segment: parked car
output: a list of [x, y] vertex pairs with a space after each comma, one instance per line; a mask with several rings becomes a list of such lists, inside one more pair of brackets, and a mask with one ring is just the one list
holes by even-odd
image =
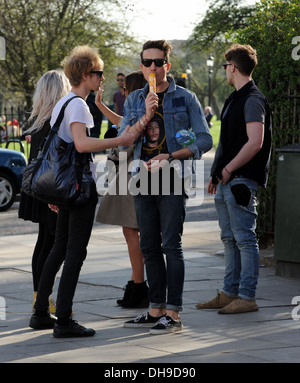
[[15, 201], [16, 195], [20, 193], [22, 180], [23, 172], [27, 164], [26, 158], [24, 154], [15, 150], [5, 149], [0, 149], [0, 212], [8, 209]]

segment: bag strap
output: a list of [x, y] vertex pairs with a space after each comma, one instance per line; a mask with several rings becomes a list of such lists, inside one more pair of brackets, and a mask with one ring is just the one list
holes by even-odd
[[58, 131], [61, 123], [64, 116], [64, 112], [66, 107], [72, 99], [77, 98], [82, 98], [79, 96], [73, 96], [65, 102], [61, 109], [57, 119], [50, 131], [50, 133], [46, 139], [46, 141], [43, 148], [41, 152], [43, 154], [37, 158], [37, 161], [33, 169], [30, 184], [32, 183], [33, 177], [39, 168], [42, 162], [43, 158], [43, 157], [47, 151], [53, 138]]
[[73, 96], [65, 102], [61, 109], [57, 119], [55, 123], [52, 128], [51, 127], [50, 133], [43, 148], [43, 154], [45, 154], [55, 134], [57, 134], [64, 116], [64, 112], [67, 106], [72, 99], [77, 98], [83, 98], [79, 96]]
[[52, 128], [53, 131], [57, 133], [58, 131], [64, 116], [64, 112], [67, 106], [72, 99], [77, 98], [83, 98], [79, 96], [74, 96], [72, 97], [66, 101], [64, 105], [63, 105], [56, 121]]

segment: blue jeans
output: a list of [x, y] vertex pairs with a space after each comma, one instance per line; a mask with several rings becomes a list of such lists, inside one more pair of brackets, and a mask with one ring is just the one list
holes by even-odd
[[[218, 184], [215, 199], [215, 204], [219, 220], [219, 224], [221, 229], [221, 238], [224, 244], [225, 272], [223, 292], [230, 297], [238, 296], [248, 300], [255, 300], [255, 295], [259, 272], [259, 250], [255, 231], [257, 214], [256, 209], [256, 197], [258, 186], [256, 182], [246, 178], [235, 178], [225, 185]], [[231, 189], [231, 185], [244, 184], [250, 189], [251, 193], [250, 201], [247, 207], [237, 204]]]
[[[149, 299], [151, 308], [164, 308], [178, 311], [182, 311], [182, 300], [184, 280], [184, 259], [181, 240], [183, 231], [183, 226], [185, 215], [186, 197], [183, 195], [171, 195], [140, 195], [134, 196], [135, 208], [140, 231], [140, 247], [144, 257], [149, 288]], [[167, 257], [165, 262], [164, 255]]]

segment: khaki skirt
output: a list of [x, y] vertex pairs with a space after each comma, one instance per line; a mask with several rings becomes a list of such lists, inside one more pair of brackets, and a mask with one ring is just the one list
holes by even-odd
[[[126, 195], [118, 195], [119, 185], [119, 171], [115, 177], [110, 183], [109, 187], [106, 194], [102, 197], [98, 211], [96, 215], [96, 222], [138, 229], [138, 225], [135, 211], [134, 202], [133, 196], [129, 192], [127, 187], [127, 193]], [[129, 164], [133, 158], [133, 148], [131, 148], [128, 160]], [[127, 186], [131, 176], [127, 171]], [[122, 171], [122, 167], [120, 167], [120, 171]], [[125, 167], [125, 171], [128, 169]]]

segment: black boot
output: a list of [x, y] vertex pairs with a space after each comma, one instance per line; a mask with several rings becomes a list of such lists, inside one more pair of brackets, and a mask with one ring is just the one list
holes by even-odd
[[122, 299], [118, 299], [117, 302], [118, 305], [122, 305], [123, 302], [128, 301], [130, 296], [131, 296], [131, 291], [133, 287], [134, 283], [134, 282], [135, 281], [131, 280], [129, 281], [128, 281], [126, 286], [125, 289], [124, 295]]
[[146, 308], [149, 306], [148, 293], [148, 287], [145, 280], [145, 282], [141, 283], [134, 283], [130, 291], [130, 295], [128, 299], [123, 301], [121, 305], [124, 308]]

